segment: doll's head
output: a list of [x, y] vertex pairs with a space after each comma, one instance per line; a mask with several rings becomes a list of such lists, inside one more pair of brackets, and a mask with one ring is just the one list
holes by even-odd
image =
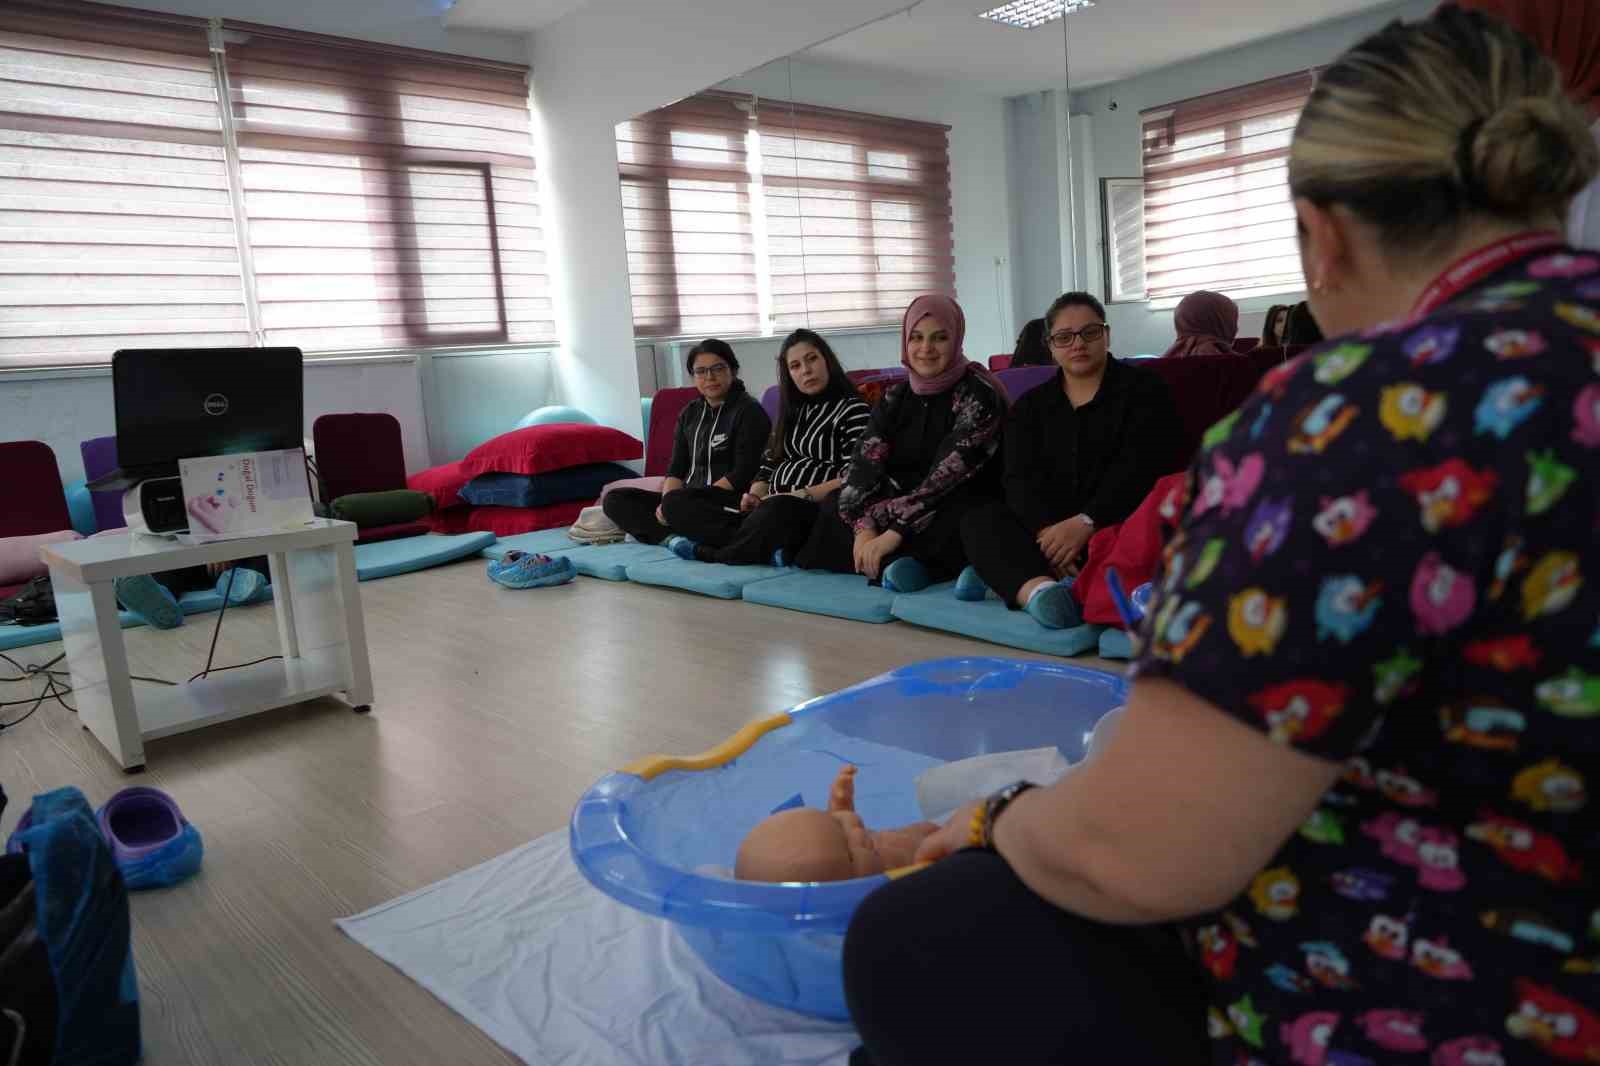
[[845, 880], [883, 873], [884, 867], [869, 832], [855, 813], [847, 811], [828, 812], [810, 808], [797, 808], [777, 813], [758, 824], [742, 842], [736, 859], [735, 876], [742, 880], [773, 882], [821, 882]]

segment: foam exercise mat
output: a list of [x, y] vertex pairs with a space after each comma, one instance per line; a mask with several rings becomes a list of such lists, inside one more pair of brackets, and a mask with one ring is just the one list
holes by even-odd
[[637, 583], [673, 588], [722, 599], [738, 599], [747, 586], [787, 575], [790, 570], [769, 566], [740, 566], [684, 560], [674, 556], [667, 560], [630, 565], [627, 569], [627, 579]]
[[782, 576], [744, 586], [743, 597], [747, 602], [834, 617], [872, 623], [887, 623], [895, 620], [891, 609], [897, 594], [876, 586], [870, 586], [864, 576], [789, 569], [782, 572]]
[[477, 553], [495, 542], [495, 535], [486, 531], [453, 535], [426, 535], [357, 545], [354, 550], [358, 580], [365, 581], [379, 579], [422, 570], [458, 560]]
[[[61, 631], [59, 622], [36, 626], [0, 625], [0, 651], [16, 649], [61, 640]], [[179, 605], [185, 616], [216, 612], [222, 607], [222, 596], [213, 589], [188, 592], [179, 598]], [[140, 627], [146, 624], [139, 616], [123, 609], [119, 614], [120, 628], [127, 629]], [[271, 596], [267, 594], [260, 602], [270, 602]]]
[[614, 544], [589, 546], [580, 551], [571, 552], [570, 556], [579, 574], [614, 581], [627, 581], [629, 567], [638, 564], [653, 563], [677, 559], [671, 551], [658, 545], [650, 545], [634, 542], [623, 542]]
[[572, 552], [593, 547], [573, 540], [567, 534], [567, 527], [543, 530], [501, 538], [478, 553], [485, 558], [499, 560], [514, 549], [533, 554], [543, 554], [557, 559]]
[[953, 583], [936, 587], [919, 594], [897, 596], [892, 607], [894, 617], [916, 625], [1034, 652], [1070, 657], [1096, 649], [1104, 626], [1084, 625], [1068, 629], [1050, 630], [1041, 626], [1026, 612], [1009, 610], [998, 599], [991, 597], [976, 603], [955, 599]]

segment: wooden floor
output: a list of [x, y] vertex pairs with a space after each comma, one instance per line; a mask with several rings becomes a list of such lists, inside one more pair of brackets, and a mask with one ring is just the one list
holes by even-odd
[[[561, 589], [515, 592], [489, 585], [478, 561], [361, 585], [377, 696], [374, 714], [362, 717], [330, 699], [149, 743], [147, 773], [126, 777], [70, 713], [54, 702], [0, 738], [0, 780], [13, 800], [0, 825], [8, 834], [33, 793], [74, 784], [96, 805], [127, 784], [149, 784], [169, 791], [205, 836], [203, 873], [183, 886], [133, 897], [134, 942], [148, 1064], [502, 1064], [516, 1061], [432, 996], [339, 933], [331, 922], [447, 876], [564, 825], [575, 798], [597, 778], [644, 753], [701, 751], [755, 718], [920, 659], [1001, 653], [992, 646], [899, 624], [872, 626], [642, 586], [584, 579]], [[198, 616], [179, 631], [127, 630], [133, 673], [181, 680], [202, 667], [215, 616]], [[278, 651], [271, 607], [228, 611], [216, 663], [242, 662]], [[58, 643], [11, 653], [22, 662], [40, 663], [61, 650]], [[0, 699], [22, 698], [24, 685], [3, 685]]]

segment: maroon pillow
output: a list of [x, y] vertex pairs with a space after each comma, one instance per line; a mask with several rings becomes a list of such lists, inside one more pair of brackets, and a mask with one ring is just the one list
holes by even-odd
[[641, 458], [644, 448], [639, 440], [621, 431], [605, 426], [578, 424], [548, 424], [528, 427], [503, 434], [473, 449], [458, 465], [469, 478], [492, 472], [533, 475], [585, 464], [627, 461]]
[[462, 471], [462, 463], [458, 461], [431, 468], [412, 475], [407, 480], [407, 488], [429, 494], [433, 499], [436, 510], [467, 506], [466, 501], [460, 498], [459, 492], [474, 476]]

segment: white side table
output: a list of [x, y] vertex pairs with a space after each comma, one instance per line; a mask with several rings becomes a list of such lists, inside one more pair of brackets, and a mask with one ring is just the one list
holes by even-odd
[[[46, 546], [41, 553], [50, 573], [65, 646], [73, 699], [81, 721], [126, 771], [141, 769], [145, 763], [144, 740], [164, 737], [342, 691], [357, 711], [368, 712], [374, 696], [353, 551], [355, 524], [323, 518], [296, 529], [196, 546], [129, 532]], [[218, 673], [173, 687], [132, 684], [113, 586], [115, 579], [264, 555], [269, 559], [282, 659]]]

